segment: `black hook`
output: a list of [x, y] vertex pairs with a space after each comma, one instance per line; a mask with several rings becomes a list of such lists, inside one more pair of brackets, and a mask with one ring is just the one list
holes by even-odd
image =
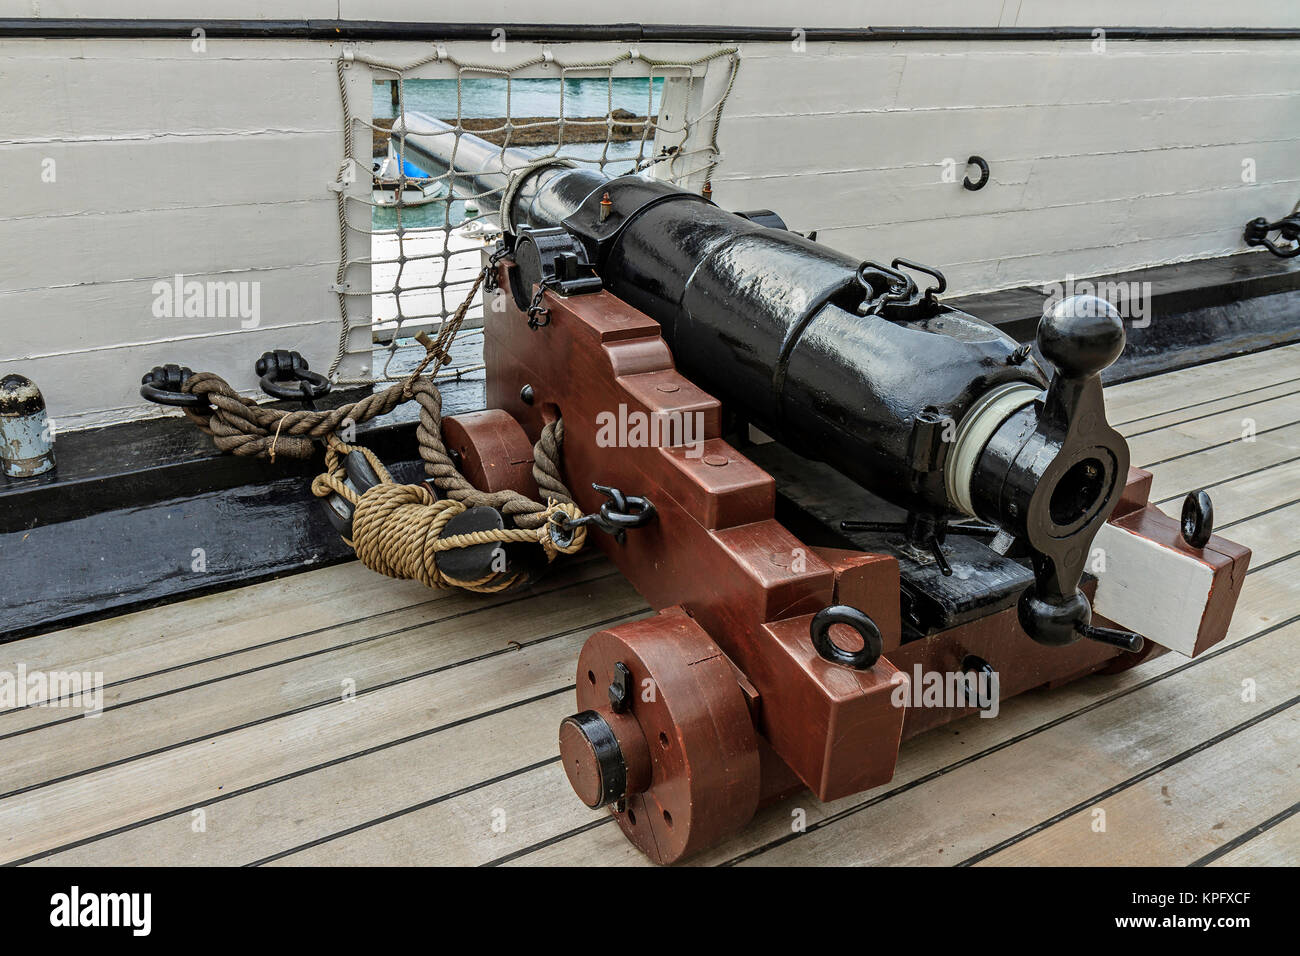
[[[1282, 219], [1271, 223], [1263, 217], [1256, 218], [1247, 223], [1243, 235], [1243, 240], [1249, 245], [1259, 245], [1281, 258], [1293, 258], [1300, 255], [1300, 208]], [[1284, 248], [1268, 238], [1269, 232], [1278, 232], [1280, 239], [1293, 244]]]
[[255, 363], [255, 372], [259, 377], [259, 384], [265, 393], [275, 398], [287, 400], [301, 400], [310, 407], [313, 400], [329, 393], [332, 387], [328, 379], [321, 375], [310, 371], [308, 361], [297, 351], [275, 350], [264, 353]]
[[924, 293], [926, 301], [933, 302], [938, 295], [942, 295], [947, 289], [946, 277], [938, 270], [901, 257], [893, 259], [891, 265], [896, 271], [900, 266], [931, 276], [937, 280], [937, 285], [928, 287]]
[[897, 303], [912, 305], [921, 298], [914, 279], [898, 270], [872, 261], [865, 261], [858, 266], [857, 279], [867, 296], [857, 309], [860, 316], [879, 315], [886, 306]]
[[654, 519], [657, 513], [653, 504], [644, 497], [626, 495], [616, 488], [593, 484], [593, 489], [609, 497], [610, 501], [603, 503], [598, 512], [573, 520], [560, 511], [552, 515], [550, 531], [553, 542], [560, 547], [566, 547], [572, 542], [574, 529], [580, 526], [591, 526], [612, 535], [620, 544], [624, 541], [626, 529], [642, 527]]
[[990, 176], [990, 171], [988, 163], [981, 156], [973, 155], [968, 158], [967, 165], [976, 165], [980, 170], [980, 179], [973, 183], [968, 174], [964, 179], [963, 184], [964, 188], [971, 191], [977, 191], [981, 189], [988, 183]]
[[143, 376], [141, 382], [140, 395], [147, 400], [160, 405], [190, 408], [206, 407], [210, 409], [210, 404], [203, 395], [183, 392], [181, 387], [194, 374], [191, 369], [175, 364], [168, 364], [163, 366], [156, 366]]

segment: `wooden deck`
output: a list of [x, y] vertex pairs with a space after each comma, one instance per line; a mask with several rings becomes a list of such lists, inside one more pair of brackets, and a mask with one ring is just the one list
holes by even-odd
[[[644, 864], [605, 813], [588, 811], [570, 792], [556, 754], [557, 724], [573, 707], [572, 681], [577, 651], [591, 631], [648, 613], [645, 603], [604, 560], [592, 556], [554, 575], [527, 596], [484, 598], [383, 579], [355, 562], [0, 646], [0, 669], [100, 671], [106, 683], [102, 716], [38, 707], [0, 712], [0, 860], [30, 864]], [[1126, 384], [1107, 391], [1110, 418], [1130, 440], [1134, 461], [1155, 472], [1154, 498], [1175, 514], [1188, 489], [1210, 488], [1218, 529], [1255, 552], [1228, 640], [1192, 662], [1172, 653], [1116, 677], [1097, 677], [1011, 699], [995, 721], [973, 717], [906, 743], [889, 785], [824, 806], [805, 794], [765, 811], [742, 833], [690, 862], [705, 864], [1295, 864], [1300, 858], [1300, 533], [1300, 344]], [[806, 810], [806, 832], [792, 832], [792, 813]], [[1254, 441], [1241, 439], [1252, 419]]]

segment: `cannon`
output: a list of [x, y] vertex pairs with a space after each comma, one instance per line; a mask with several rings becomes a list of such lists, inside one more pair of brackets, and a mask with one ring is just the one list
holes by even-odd
[[[1058, 303], [1038, 327], [1037, 352], [940, 299], [947, 285], [938, 269], [911, 261], [863, 262], [794, 232], [772, 211], [726, 212], [703, 195], [638, 175], [613, 176], [566, 161], [499, 147], [410, 112], [392, 130], [403, 148], [427, 165], [453, 169], [457, 185], [498, 216], [504, 237], [490, 257], [484, 345], [489, 410], [451, 422], [466, 474], [529, 494], [529, 477], [515, 463], [548, 422], [564, 419], [564, 475], [588, 514], [632, 494], [653, 507], [653, 519], [595, 538], [658, 613], [593, 634], [578, 657], [577, 711], [560, 725], [559, 750], [572, 787], [589, 807], [608, 807], [629, 839], [655, 862], [671, 863], [722, 840], [768, 803], [805, 788], [827, 802], [889, 781], [901, 740], [1033, 687], [1133, 665], [1169, 648], [1192, 656], [1224, 637], [1250, 551], [1213, 535], [1209, 496], [1191, 495], [1179, 522], [1148, 503], [1151, 475], [1130, 467], [1128, 445], [1106, 419], [1100, 374], [1124, 349], [1124, 323], [1102, 299], [1078, 298]], [[776, 516], [800, 496], [753, 460], [769, 445], [738, 448], [752, 429], [795, 462], [819, 463], [879, 506], [836, 527], [812, 527], [808, 543]], [[1140, 595], [1160, 583], [1165, 566], [1178, 569], [1177, 615]], [[955, 692], [936, 706], [921, 700], [916, 683], [943, 674]]]

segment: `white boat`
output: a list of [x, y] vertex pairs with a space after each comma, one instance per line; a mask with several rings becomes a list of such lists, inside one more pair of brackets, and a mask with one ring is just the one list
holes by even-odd
[[445, 179], [431, 176], [420, 176], [402, 175], [398, 172], [400, 168], [396, 157], [391, 155], [382, 160], [375, 160], [372, 166], [373, 174], [372, 200], [379, 206], [395, 206], [400, 202], [407, 205], [419, 203], [424, 200], [441, 198], [447, 194], [448, 188]]

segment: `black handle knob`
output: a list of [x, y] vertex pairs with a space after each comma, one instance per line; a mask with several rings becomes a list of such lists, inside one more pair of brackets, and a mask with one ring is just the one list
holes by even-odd
[[1182, 536], [1188, 545], [1201, 550], [1209, 541], [1213, 533], [1214, 516], [1211, 498], [1205, 490], [1200, 490], [1188, 493], [1183, 504], [1180, 523]]

